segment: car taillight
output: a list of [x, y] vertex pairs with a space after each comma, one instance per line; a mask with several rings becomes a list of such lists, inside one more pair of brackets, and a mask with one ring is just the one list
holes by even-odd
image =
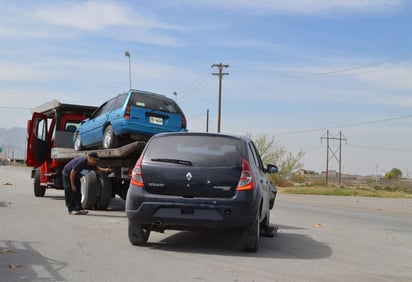
[[242, 162], [242, 170], [238, 184], [236, 190], [240, 191], [243, 190], [249, 190], [254, 188], [254, 182], [252, 174], [250, 168], [249, 162], [245, 159], [243, 159]]
[[132, 172], [131, 180], [131, 184], [142, 187], [144, 186], [144, 183], [142, 175], [142, 165], [141, 167], [143, 157], [141, 156], [138, 160]]
[[186, 129], [187, 125], [186, 119], [184, 114], [182, 114], [182, 124], [181, 125], [182, 129]]
[[130, 119], [130, 106], [127, 106], [125, 110], [124, 117], [126, 119]]

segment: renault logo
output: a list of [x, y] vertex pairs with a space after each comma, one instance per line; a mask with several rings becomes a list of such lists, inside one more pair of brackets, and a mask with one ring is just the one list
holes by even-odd
[[189, 171], [186, 175], [186, 179], [189, 181], [191, 181], [192, 177], [192, 175]]

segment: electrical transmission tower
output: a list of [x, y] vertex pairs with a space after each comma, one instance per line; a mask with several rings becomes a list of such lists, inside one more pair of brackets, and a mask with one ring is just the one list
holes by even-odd
[[[332, 136], [329, 131], [328, 129], [325, 137], [325, 135], [321, 137], [321, 140], [326, 139], [327, 141], [327, 148], [326, 169], [326, 185], [328, 185], [329, 171], [329, 161], [333, 158], [335, 158], [339, 165], [339, 185], [341, 185], [341, 176], [342, 174], [341, 167], [342, 161], [341, 163], [342, 151], [342, 141], [347, 141], [346, 137], [344, 137], [341, 131], [340, 131], [338, 136]], [[339, 146], [334, 151], [333, 149], [330, 145], [330, 140], [339, 140]], [[336, 154], [339, 153], [338, 155]]]
[[229, 73], [223, 73], [223, 69], [229, 67], [229, 65], [224, 65], [221, 63], [219, 64], [214, 64], [210, 67], [218, 67], [219, 71], [219, 73], [212, 73], [212, 75], [218, 75], [219, 77], [219, 89], [218, 108], [218, 121], [217, 132], [220, 133], [221, 115], [221, 99], [222, 81], [222, 77], [225, 75], [229, 75]]

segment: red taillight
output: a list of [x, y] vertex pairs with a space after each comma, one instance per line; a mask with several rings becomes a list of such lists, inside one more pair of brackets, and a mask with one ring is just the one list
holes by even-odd
[[182, 112], [182, 124], [181, 125], [182, 129], [186, 129], [187, 125], [187, 122], [184, 114]]
[[126, 119], [130, 119], [130, 106], [127, 106], [125, 110], [124, 117]]
[[250, 168], [249, 162], [245, 159], [243, 159], [242, 162], [242, 170], [238, 184], [236, 190], [240, 191], [243, 190], [249, 190], [254, 188], [254, 182], [252, 174]]
[[131, 184], [142, 187], [144, 186], [144, 183], [142, 175], [142, 165], [141, 167], [143, 156], [141, 156], [138, 160], [132, 172], [131, 180]]

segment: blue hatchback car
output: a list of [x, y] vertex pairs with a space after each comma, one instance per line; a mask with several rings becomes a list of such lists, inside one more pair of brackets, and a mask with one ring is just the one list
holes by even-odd
[[83, 149], [104, 147], [105, 149], [114, 148], [122, 144], [136, 140], [145, 141], [155, 134], [162, 132], [174, 132], [187, 131], [186, 126], [186, 119], [182, 111], [175, 101], [163, 95], [148, 92], [144, 91], [131, 89], [129, 92], [120, 94], [104, 103], [93, 113], [91, 117], [83, 121], [73, 137], [74, 149], [79, 151]]

